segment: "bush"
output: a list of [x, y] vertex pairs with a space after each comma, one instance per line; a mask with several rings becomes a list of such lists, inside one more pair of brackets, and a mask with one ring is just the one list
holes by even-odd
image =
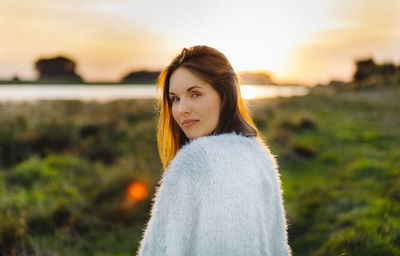
[[6, 181], [9, 186], [21, 186], [27, 189], [31, 188], [33, 184], [38, 183], [44, 183], [57, 176], [57, 171], [54, 169], [44, 165], [42, 161], [37, 158], [33, 158], [21, 163], [11, 172], [6, 176]]

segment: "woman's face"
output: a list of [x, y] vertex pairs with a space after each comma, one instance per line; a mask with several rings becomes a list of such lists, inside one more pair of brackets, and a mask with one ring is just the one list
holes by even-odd
[[210, 134], [215, 130], [219, 120], [221, 101], [219, 95], [211, 85], [192, 74], [188, 69], [181, 67], [173, 72], [170, 78], [169, 89], [169, 96], [172, 103], [172, 113], [175, 120], [179, 126], [188, 138], [188, 139], [192, 139]]

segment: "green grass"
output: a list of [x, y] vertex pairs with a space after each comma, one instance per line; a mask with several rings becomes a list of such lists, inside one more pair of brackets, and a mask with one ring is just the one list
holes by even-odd
[[[131, 255], [136, 252], [141, 235], [147, 221], [154, 189], [161, 174], [161, 167], [155, 139], [155, 121], [154, 100], [135, 100], [131, 101], [117, 101], [103, 104], [74, 101], [46, 102], [35, 104], [0, 104], [0, 255]], [[249, 102], [254, 118], [273, 154], [277, 156], [283, 186], [285, 205], [289, 227], [289, 239], [294, 255], [400, 255], [400, 150], [400, 117], [397, 112], [400, 106], [400, 90], [394, 86], [379, 90], [345, 91], [333, 94], [259, 100]], [[131, 181], [143, 181], [149, 190], [149, 197], [131, 206], [124, 206], [128, 187]]]
[[[400, 208], [399, 204], [400, 170], [400, 131], [400, 116], [395, 112], [400, 106], [398, 99], [400, 92], [399, 88], [389, 88], [383, 91], [370, 90], [355, 92], [343, 92], [331, 95], [310, 95], [303, 97], [288, 99], [281, 99], [268, 103], [253, 103], [256, 119], [268, 108], [274, 110], [273, 118], [263, 132], [273, 151], [277, 155], [284, 189], [285, 204], [289, 221], [290, 242], [295, 255], [400, 255]], [[301, 119], [306, 119], [312, 122], [314, 126], [301, 128]]]

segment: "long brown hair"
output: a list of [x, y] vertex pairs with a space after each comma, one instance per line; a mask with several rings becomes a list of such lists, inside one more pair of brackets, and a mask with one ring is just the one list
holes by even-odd
[[182, 66], [204, 81], [210, 83], [220, 96], [221, 100], [221, 108], [220, 117], [216, 128], [212, 134], [218, 134], [234, 132], [248, 136], [259, 136], [259, 132], [256, 127], [245, 105], [240, 93], [240, 88], [237, 74], [234, 71], [226, 56], [214, 48], [206, 46], [194, 46], [189, 48], [184, 48], [180, 54], [174, 58], [170, 64], [161, 72], [157, 82], [159, 118], [158, 116], [157, 139], [158, 149], [163, 166], [165, 171], [170, 162], [175, 156], [180, 147], [189, 141], [174, 119], [171, 111], [172, 103], [169, 97], [169, 87], [171, 74], [178, 68]]

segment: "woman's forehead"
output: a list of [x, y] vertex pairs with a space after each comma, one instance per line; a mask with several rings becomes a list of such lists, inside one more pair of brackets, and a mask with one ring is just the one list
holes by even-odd
[[[187, 91], [188, 92], [195, 89], [205, 89], [201, 86], [193, 85], [195, 86], [192, 86], [185, 89], [187, 90], [183, 89], [183, 91]], [[170, 94], [176, 94], [174, 91], [170, 90], [169, 93]], [[180, 91], [179, 89], [178, 91]]]
[[209, 89], [207, 88], [212, 86], [209, 84], [196, 76], [191, 72], [187, 69], [183, 68], [179, 68], [173, 72], [170, 78], [169, 89], [169, 93], [182, 93], [196, 88], [199, 89]]

